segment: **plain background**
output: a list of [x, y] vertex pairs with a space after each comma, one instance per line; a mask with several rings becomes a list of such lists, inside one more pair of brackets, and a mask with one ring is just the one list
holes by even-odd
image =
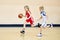
[[48, 17], [47, 22], [48, 23], [60, 24], [60, 0], [0, 0], [0, 24], [19, 24], [24, 23], [25, 19], [25, 18], [20, 19], [18, 18], [18, 14], [21, 13], [25, 14], [24, 7], [26, 5], [28, 5], [29, 6], [33, 17], [34, 17], [35, 23], [36, 24], [38, 22], [42, 23], [40, 22], [42, 21], [37, 21], [36, 18], [37, 20], [40, 16], [39, 11], [39, 6], [42, 6], [43, 5], [45, 9], [46, 13]]

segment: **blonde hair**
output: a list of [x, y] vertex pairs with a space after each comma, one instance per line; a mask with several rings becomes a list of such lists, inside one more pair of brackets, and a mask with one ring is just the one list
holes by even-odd
[[44, 10], [44, 7], [42, 6], [40, 6], [39, 9]]
[[25, 5], [24, 8], [27, 8], [29, 11], [29, 6], [27, 5]]

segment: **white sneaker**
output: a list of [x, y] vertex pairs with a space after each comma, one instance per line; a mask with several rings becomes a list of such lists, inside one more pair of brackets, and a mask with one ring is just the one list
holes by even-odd
[[39, 34], [36, 36], [41, 37], [42, 37], [42, 34]]

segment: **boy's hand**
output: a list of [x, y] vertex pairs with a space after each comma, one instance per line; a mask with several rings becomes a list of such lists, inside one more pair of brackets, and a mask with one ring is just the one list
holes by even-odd
[[41, 20], [39, 19], [41, 18], [37, 19], [37, 21]]
[[37, 21], [41, 20], [39, 19], [41, 18], [37, 19]]
[[37, 20], [38, 22], [41, 18], [42, 20], [42, 16], [38, 19]]

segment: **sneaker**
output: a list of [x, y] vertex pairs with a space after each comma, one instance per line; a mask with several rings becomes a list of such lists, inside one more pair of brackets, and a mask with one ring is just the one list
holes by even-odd
[[36, 36], [41, 37], [42, 37], [42, 33], [41, 33]]
[[20, 33], [25, 34], [25, 31], [23, 30], [21, 31], [20, 32]]

